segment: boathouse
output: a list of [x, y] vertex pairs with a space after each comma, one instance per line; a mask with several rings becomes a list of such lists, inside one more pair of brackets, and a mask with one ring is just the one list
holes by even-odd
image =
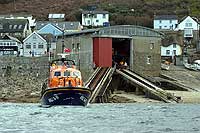
[[77, 63], [81, 69], [88, 69], [89, 72], [93, 67], [112, 67], [113, 61], [118, 63], [122, 60], [126, 61], [130, 69], [134, 71], [139, 74], [146, 76], [159, 76], [160, 72], [161, 52], [160, 48], [161, 46], [161, 40], [163, 35], [159, 32], [149, 28], [133, 25], [120, 25], [118, 26], [113, 26], [97, 29], [84, 30], [80, 32], [68, 33], [64, 35], [64, 42], [62, 37], [59, 38], [57, 46], [57, 53], [61, 52], [66, 48], [71, 49], [71, 53], [70, 58], [74, 59]]

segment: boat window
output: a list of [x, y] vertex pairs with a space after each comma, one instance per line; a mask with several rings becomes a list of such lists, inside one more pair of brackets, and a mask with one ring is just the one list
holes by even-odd
[[81, 77], [80, 72], [75, 71], [74, 73], [73, 71], [73, 76], [80, 77], [80, 75]]
[[61, 72], [58, 71], [54, 73], [54, 76], [61, 76]]
[[64, 74], [64, 76], [70, 76], [70, 72], [69, 71], [65, 71]]

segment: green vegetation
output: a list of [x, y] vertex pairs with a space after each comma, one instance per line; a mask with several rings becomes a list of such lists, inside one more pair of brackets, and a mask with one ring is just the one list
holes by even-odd
[[[110, 15], [110, 19], [111, 25], [124, 24], [132, 24], [144, 26], [148, 27], [152, 27], [154, 15], [177, 15], [179, 20], [188, 15], [198, 18], [200, 18], [200, 0], [78, 0], [67, 0], [63, 1], [47, 0], [49, 1], [43, 0], [31, 0], [35, 2], [24, 0], [4, 0], [0, 0], [0, 13], [12, 13], [16, 12], [19, 13], [23, 12], [27, 13], [32, 14], [39, 20], [44, 20], [49, 13], [66, 13], [67, 20], [76, 21], [76, 20], [81, 21], [81, 11], [89, 9], [93, 6], [97, 10], [104, 10], [109, 11]], [[16, 5], [16, 9], [13, 8], [14, 1], [15, 1]]]

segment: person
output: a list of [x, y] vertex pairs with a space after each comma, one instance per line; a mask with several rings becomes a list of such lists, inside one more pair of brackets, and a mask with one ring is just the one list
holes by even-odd
[[126, 69], [128, 65], [126, 61], [123, 59], [120, 63], [120, 67], [123, 68], [125, 68]]
[[125, 63], [124, 61], [124, 66], [127, 67], [128, 66], [126, 61]]
[[124, 64], [124, 62], [122, 61], [120, 61], [120, 65], [123, 66]]

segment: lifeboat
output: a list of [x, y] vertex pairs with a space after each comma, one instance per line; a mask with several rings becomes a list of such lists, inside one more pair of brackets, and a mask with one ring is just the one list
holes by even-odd
[[81, 73], [77, 68], [76, 70], [75, 64], [73, 60], [68, 60], [64, 58], [60, 58], [62, 59], [58, 59], [51, 61], [50, 66], [50, 72], [48, 80], [48, 83], [44, 83], [42, 87], [41, 96], [41, 101], [42, 105], [71, 105], [86, 106], [88, 103], [89, 99], [91, 95], [91, 90], [87, 88], [85, 88], [83, 82], [82, 78]]

